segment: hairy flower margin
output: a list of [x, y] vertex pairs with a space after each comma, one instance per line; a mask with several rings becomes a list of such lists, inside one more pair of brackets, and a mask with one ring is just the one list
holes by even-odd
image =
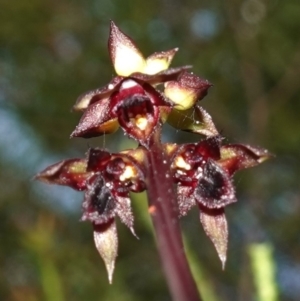
[[85, 158], [68, 159], [50, 166], [36, 175], [36, 179], [51, 184], [65, 185], [80, 191], [85, 191], [82, 207], [83, 213], [81, 220], [91, 222], [94, 230], [94, 243], [107, 268], [109, 281], [111, 284], [118, 247], [118, 239], [115, 219], [116, 215], [134, 234], [134, 219], [131, 209], [129, 192], [141, 192], [147, 189], [147, 153], [155, 143], [160, 143], [160, 132], [162, 125], [166, 122], [179, 129], [203, 135], [198, 143], [178, 145], [169, 143], [161, 145], [170, 162], [169, 171], [177, 191], [178, 211], [180, 217], [186, 215], [193, 206], [199, 206], [200, 220], [206, 233], [214, 245], [223, 266], [225, 265], [228, 240], [228, 228], [225, 213], [226, 206], [237, 201], [232, 180], [233, 174], [239, 170], [257, 165], [269, 158], [270, 154], [266, 150], [242, 144], [222, 144], [223, 139], [218, 132], [210, 115], [197, 103], [205, 96], [212, 85], [207, 81], [189, 72], [190, 66], [168, 68], [178, 48], [157, 52], [145, 59], [133, 41], [111, 22], [108, 46], [112, 63], [117, 74], [106, 86], [86, 93], [79, 97], [72, 109], [83, 112], [81, 119], [71, 136], [87, 138], [115, 132], [120, 126], [126, 135], [140, 143], [136, 149], [114, 153], [98, 148], [90, 148]]

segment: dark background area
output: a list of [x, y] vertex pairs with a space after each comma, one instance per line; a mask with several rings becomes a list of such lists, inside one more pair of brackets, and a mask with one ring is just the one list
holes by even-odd
[[[134, 145], [120, 131], [114, 135], [88, 140], [69, 138], [81, 115], [70, 110], [79, 94], [106, 84], [115, 74], [107, 50], [109, 23], [111, 19], [138, 44], [145, 56], [157, 51], [180, 47], [172, 66], [192, 64], [194, 72], [215, 84], [201, 104], [208, 111], [227, 142], [240, 142], [265, 147], [277, 157], [255, 168], [236, 174], [235, 181], [239, 202], [226, 208], [230, 231], [227, 266], [224, 272], [213, 247], [201, 228], [196, 208], [182, 219], [182, 227], [191, 248], [195, 254], [194, 264], [199, 266], [204, 280], [199, 285], [200, 289], [210, 288], [217, 297], [207, 297], [207, 301], [257, 300], [249, 255], [249, 246], [255, 243], [265, 243], [273, 249], [272, 261], [276, 266], [276, 280], [281, 300], [300, 300], [300, 202], [299, 187], [300, 165], [300, 124], [299, 119], [300, 101], [300, 4], [299, 0], [256, 0], [204, 1], [156, 0], [144, 2], [135, 0], [80, 0], [70, 1], [30, 0], [0, 0], [0, 250], [0, 300], [19, 301], [109, 300], [114, 301], [157, 300], [170, 300], [147, 216], [147, 202], [144, 195], [132, 197], [138, 241], [124, 225], [118, 224], [120, 244], [113, 286], [108, 285], [105, 268], [93, 244], [91, 224], [80, 223], [82, 194], [65, 187], [50, 186], [32, 181], [34, 174], [51, 164], [68, 157], [83, 157], [89, 146], [107, 147], [114, 152]], [[168, 128], [164, 137], [172, 141], [194, 141], [200, 137]]]

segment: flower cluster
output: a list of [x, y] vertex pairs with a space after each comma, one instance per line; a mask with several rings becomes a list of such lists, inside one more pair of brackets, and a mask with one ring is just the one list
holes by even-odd
[[138, 142], [139, 146], [135, 149], [114, 153], [98, 148], [90, 148], [85, 158], [64, 160], [48, 167], [37, 175], [37, 179], [48, 183], [68, 186], [80, 191], [85, 191], [84, 197], [82, 221], [89, 220], [93, 224], [95, 244], [105, 263], [111, 283], [117, 253], [118, 241], [115, 219], [116, 215], [134, 234], [134, 219], [131, 209], [129, 192], [141, 192], [147, 189], [147, 154], [155, 143], [160, 143], [160, 129], [167, 122], [179, 129], [202, 135], [198, 143], [180, 145], [176, 144], [163, 144], [162, 148], [170, 162], [169, 171], [176, 190], [179, 216], [184, 216], [194, 206], [198, 206], [200, 213], [200, 220], [206, 233], [213, 243], [224, 267], [226, 259], [228, 229], [224, 209], [227, 205], [236, 202], [235, 190], [232, 181], [232, 176], [237, 170], [254, 166], [266, 160], [270, 155], [266, 150], [240, 144], [222, 144], [223, 140], [216, 128], [211, 117], [198, 103], [207, 93], [212, 84], [188, 71], [192, 67], [188, 66], [168, 68], [178, 48], [154, 53], [145, 59], [133, 41], [112, 22], [111, 24], [108, 46], [111, 60], [117, 74], [106, 86], [86, 93], [79, 97], [73, 109], [84, 113], [71, 136], [87, 138], [115, 132], [120, 126], [126, 135]]

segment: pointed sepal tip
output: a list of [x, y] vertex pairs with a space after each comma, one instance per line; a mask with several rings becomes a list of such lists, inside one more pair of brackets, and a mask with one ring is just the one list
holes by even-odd
[[109, 283], [112, 284], [113, 276], [118, 249], [118, 241], [116, 225], [114, 218], [108, 222], [104, 224], [98, 225], [94, 225], [94, 239], [95, 245], [99, 253], [105, 264], [107, 270]]

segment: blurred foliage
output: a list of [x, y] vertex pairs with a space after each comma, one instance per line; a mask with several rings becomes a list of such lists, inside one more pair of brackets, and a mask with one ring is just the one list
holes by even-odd
[[274, 260], [272, 247], [267, 243], [254, 243], [249, 245], [249, 249], [248, 250], [252, 266], [254, 280], [257, 292], [257, 300], [261, 301], [265, 300], [274, 301], [278, 300], [278, 293], [275, 276], [276, 272], [276, 265]]
[[[93, 245], [91, 226], [78, 222], [80, 215], [80, 193], [76, 194], [66, 188], [50, 187], [30, 181], [35, 172], [64, 157], [83, 156], [89, 146], [96, 145], [116, 150], [133, 145], [120, 133], [89, 141], [68, 138], [81, 116], [69, 111], [80, 93], [104, 85], [114, 74], [107, 51], [108, 26], [110, 18], [135, 40], [145, 54], [176, 47], [181, 48], [172, 65], [193, 64], [193, 71], [212, 82], [214, 86], [202, 103], [213, 117], [216, 124], [228, 141], [261, 145], [276, 154], [276, 159], [236, 176], [238, 203], [226, 209], [230, 230], [228, 261], [224, 272], [211, 243], [199, 225], [197, 210], [182, 219], [182, 225], [193, 254], [193, 264], [199, 262], [205, 281], [203, 290], [211, 288], [213, 294], [207, 300], [240, 300], [256, 300], [255, 277], [252, 272], [248, 248], [252, 243], [268, 243], [274, 250], [271, 260], [277, 267], [276, 279], [281, 300], [298, 300], [300, 293], [300, 249], [298, 228], [300, 215], [299, 179], [300, 175], [299, 95], [300, 57], [300, 0], [279, 1], [262, 0], [200, 1], [158, 0], [142, 2], [135, 0], [82, 0], [42, 1], [0, 0], [0, 215], [1, 239], [0, 262], [0, 299], [9, 301], [96, 300], [124, 301], [147, 300], [170, 300], [155, 248], [155, 241], [145, 221], [148, 217], [145, 196], [134, 196], [133, 204], [136, 218], [136, 231], [141, 240], [136, 240], [123, 225], [119, 225], [120, 247], [113, 286], [108, 285], [104, 266]], [[165, 134], [166, 139], [174, 141], [196, 141], [199, 137], [167, 128]]]

